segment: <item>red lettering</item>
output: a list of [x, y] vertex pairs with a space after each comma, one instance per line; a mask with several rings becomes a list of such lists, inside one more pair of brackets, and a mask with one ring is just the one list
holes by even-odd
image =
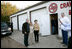
[[69, 6], [69, 3], [67, 1], [67, 6]]
[[63, 4], [61, 4], [60, 6], [61, 10], [63, 8]]
[[71, 10], [69, 10], [69, 15], [71, 15]]
[[62, 9], [63, 8], [71, 7], [71, 2], [67, 2], [67, 3], [60, 4], [60, 8]]
[[69, 7], [71, 6], [71, 2], [69, 2], [70, 6]]
[[64, 3], [63, 5], [65, 8], [66, 4], [66, 3]]

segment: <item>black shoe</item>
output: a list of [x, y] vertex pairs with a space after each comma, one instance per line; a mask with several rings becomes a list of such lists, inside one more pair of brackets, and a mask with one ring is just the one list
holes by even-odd
[[24, 45], [27, 47], [30, 45], [28, 44], [29, 45]]
[[38, 43], [38, 41], [35, 42]]
[[29, 47], [29, 44], [28, 45]]
[[67, 45], [63, 44], [63, 47], [67, 47]]
[[64, 44], [62, 41], [61, 44]]
[[35, 42], [38, 43], [40, 42]]
[[25, 47], [29, 47], [27, 46], [29, 45], [25, 46]]

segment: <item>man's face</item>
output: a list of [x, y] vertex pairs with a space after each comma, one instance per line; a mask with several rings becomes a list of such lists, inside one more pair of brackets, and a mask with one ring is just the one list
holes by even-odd
[[63, 16], [61, 17], [64, 17], [64, 13], [60, 14]]
[[26, 22], [29, 22], [28, 18], [27, 20], [26, 18]]

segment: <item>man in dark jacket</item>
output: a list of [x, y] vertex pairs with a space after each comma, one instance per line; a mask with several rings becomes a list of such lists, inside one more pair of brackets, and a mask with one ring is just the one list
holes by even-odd
[[30, 30], [30, 27], [28, 19], [27, 18], [25, 24], [24, 22], [22, 28], [22, 32], [24, 35], [24, 43], [27, 48], [28, 44], [28, 38]]
[[51, 21], [52, 29], [52, 34], [56, 33], [55, 32], [55, 21], [54, 16]]
[[13, 33], [13, 22], [11, 22], [11, 30]]

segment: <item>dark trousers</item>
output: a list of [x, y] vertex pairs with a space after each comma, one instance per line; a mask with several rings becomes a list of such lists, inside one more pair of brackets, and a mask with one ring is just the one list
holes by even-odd
[[11, 29], [12, 33], [13, 31], [13, 26]]
[[68, 45], [68, 32], [63, 30], [62, 30], [63, 42], [65, 45]]
[[58, 34], [58, 28], [59, 27], [55, 26], [55, 34]]
[[29, 33], [25, 34], [24, 35], [24, 42], [25, 46], [28, 46], [28, 41]]
[[70, 36], [68, 43], [68, 48], [72, 48], [71, 42], [71, 38]]
[[56, 33], [55, 32], [55, 26], [52, 26], [52, 34]]
[[38, 35], [39, 31], [36, 31], [34, 30], [35, 42], [39, 42], [39, 33]]

